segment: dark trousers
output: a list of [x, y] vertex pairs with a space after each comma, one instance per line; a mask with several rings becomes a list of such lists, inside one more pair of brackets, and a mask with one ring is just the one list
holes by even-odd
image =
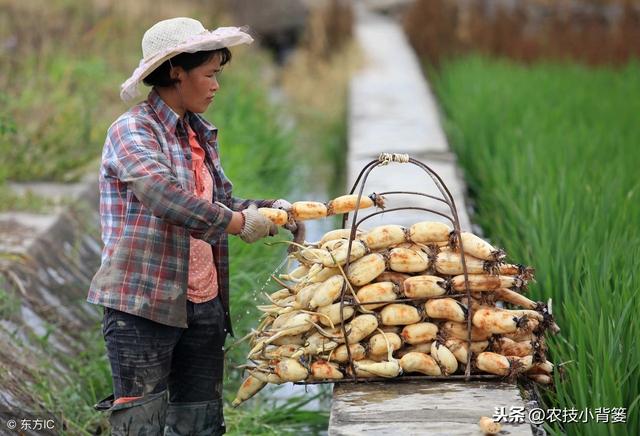
[[[150, 320], [109, 308], [104, 308], [103, 333], [111, 366], [115, 398], [126, 397], [144, 397], [151, 398], [168, 390], [169, 409], [173, 404], [178, 408], [192, 404], [206, 404], [207, 414], [215, 413], [221, 429], [220, 433], [224, 432], [224, 423], [222, 411], [222, 384], [224, 355], [225, 323], [224, 311], [219, 297], [210, 301], [197, 304], [187, 301], [188, 328], [184, 329], [160, 324]], [[112, 410], [120, 409], [117, 404]]]

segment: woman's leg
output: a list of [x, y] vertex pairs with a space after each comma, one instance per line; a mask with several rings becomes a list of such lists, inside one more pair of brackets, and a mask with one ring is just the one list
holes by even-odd
[[225, 322], [224, 312], [219, 297], [205, 303], [195, 304], [188, 301], [188, 328], [183, 333], [175, 348], [169, 380], [169, 404], [166, 423], [165, 435], [169, 436], [186, 434], [195, 435], [216, 435], [225, 433], [222, 405], [222, 383], [224, 358]]
[[109, 360], [111, 365], [115, 399], [109, 420], [113, 435], [163, 435], [167, 405], [167, 388], [173, 349], [183, 329], [168, 326], [143, 318], [105, 307], [103, 330]]

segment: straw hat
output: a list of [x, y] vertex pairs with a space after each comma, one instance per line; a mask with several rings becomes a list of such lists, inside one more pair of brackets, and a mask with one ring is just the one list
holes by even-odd
[[184, 17], [179, 17], [158, 22], [146, 31], [142, 40], [142, 51], [143, 57], [131, 76], [121, 86], [120, 96], [123, 101], [128, 102], [140, 95], [138, 87], [141, 81], [164, 62], [172, 57], [181, 53], [191, 53], [208, 50], [213, 50], [243, 44], [250, 44], [254, 39], [241, 28], [235, 27], [221, 27], [209, 32], [198, 20]]

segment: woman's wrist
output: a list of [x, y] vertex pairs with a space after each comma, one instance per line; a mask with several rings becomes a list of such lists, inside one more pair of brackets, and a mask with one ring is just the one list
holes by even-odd
[[236, 235], [241, 233], [244, 225], [244, 215], [240, 212], [233, 212], [232, 218], [226, 230], [230, 234]]

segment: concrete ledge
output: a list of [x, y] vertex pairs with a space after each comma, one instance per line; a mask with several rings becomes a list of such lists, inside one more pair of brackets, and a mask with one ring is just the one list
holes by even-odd
[[61, 356], [83, 352], [86, 347], [84, 333], [89, 328], [94, 328], [100, 319], [99, 309], [85, 302], [90, 281], [100, 262], [101, 246], [99, 230], [97, 175], [93, 174], [89, 179], [75, 185], [31, 184], [23, 189], [52, 198], [64, 199], [64, 204], [53, 208], [49, 214], [10, 212], [0, 214], [0, 291], [4, 292], [5, 304], [1, 307], [0, 320], [0, 410], [14, 417], [33, 409], [39, 400], [29, 388], [35, 377], [41, 377], [43, 361], [53, 365], [46, 375], [62, 384], [68, 371]]
[[[424, 382], [416, 381], [398, 382], [390, 381], [383, 383], [346, 383], [334, 385], [334, 391], [329, 431], [329, 435], [347, 435], [374, 434], [378, 435], [421, 434], [449, 436], [458, 435], [482, 435], [477, 421], [483, 416], [492, 417], [495, 412], [495, 407], [504, 406], [508, 411], [511, 406], [523, 406], [516, 386], [508, 383], [475, 381], [470, 382], [448, 381]], [[517, 424], [502, 423], [503, 434], [516, 435], [532, 435], [529, 423]]]

